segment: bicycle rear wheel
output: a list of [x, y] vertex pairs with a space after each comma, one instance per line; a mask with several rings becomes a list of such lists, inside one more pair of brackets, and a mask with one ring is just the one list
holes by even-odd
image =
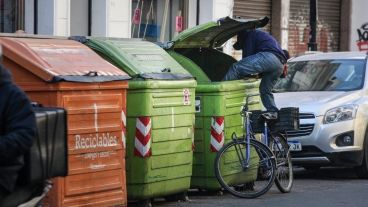
[[287, 140], [283, 134], [279, 133], [271, 133], [269, 137], [269, 147], [274, 154], [276, 158], [276, 174], [275, 183], [279, 190], [283, 193], [287, 193], [291, 191], [294, 179], [293, 174], [292, 164], [291, 157]]
[[267, 146], [255, 140], [251, 139], [250, 142], [250, 160], [247, 167], [245, 167], [246, 161], [246, 142], [243, 140], [235, 140], [225, 145], [217, 154], [215, 161], [215, 174], [221, 186], [230, 193], [235, 196], [243, 198], [256, 198], [266, 193], [271, 187], [274, 181], [276, 173], [276, 164], [274, 156]]

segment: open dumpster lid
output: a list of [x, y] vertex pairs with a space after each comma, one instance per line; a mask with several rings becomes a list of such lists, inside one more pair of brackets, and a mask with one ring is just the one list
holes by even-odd
[[118, 80], [125, 80], [130, 78], [127, 74], [102, 58], [92, 50], [86, 46], [78, 42], [72, 40], [60, 39], [34, 38], [20, 38], [0, 37], [0, 44], [3, 46], [4, 56], [20, 65], [45, 81], [50, 82], [64, 81], [83, 82], [102, 82]]
[[229, 17], [224, 17], [215, 22], [214, 21], [202, 24], [192, 28], [185, 30], [178, 35], [174, 37], [173, 41], [174, 43], [173, 48], [200, 48], [219, 47], [232, 37], [236, 35], [240, 31], [245, 29], [258, 28], [263, 27], [268, 24], [269, 18], [265, 17], [262, 19], [233, 19]]
[[120, 68], [133, 77], [148, 79], [160, 79], [164, 80], [183, 79], [190, 79], [194, 77], [188, 72], [168, 54], [165, 50], [153, 43], [139, 39], [128, 39], [106, 38], [91, 38], [87, 40], [86, 44], [112, 63]]

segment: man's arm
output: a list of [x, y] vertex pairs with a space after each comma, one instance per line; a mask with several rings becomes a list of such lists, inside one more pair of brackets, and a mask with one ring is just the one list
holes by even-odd
[[4, 101], [8, 102], [3, 114], [5, 121], [5, 134], [0, 136], [0, 159], [11, 159], [27, 152], [32, 145], [33, 140], [36, 135], [36, 127], [35, 116], [31, 106], [30, 102], [24, 93], [17, 87], [13, 86], [11, 89], [10, 96]]

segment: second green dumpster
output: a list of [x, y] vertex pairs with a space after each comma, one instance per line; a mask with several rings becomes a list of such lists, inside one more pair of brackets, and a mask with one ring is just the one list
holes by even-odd
[[192, 172], [193, 144], [195, 111], [194, 102], [196, 82], [190, 74], [161, 48], [152, 43], [136, 39], [95, 39], [87, 40], [87, 45], [134, 78], [130, 81], [127, 96], [127, 138], [126, 143], [127, 147], [126, 163], [127, 169], [127, 190], [129, 199], [146, 200], [156, 197], [163, 197], [185, 192], [189, 189]]
[[[195, 144], [193, 168], [193, 174], [190, 187], [209, 190], [219, 190], [220, 186], [214, 174], [214, 160], [216, 156], [216, 152], [230, 139], [233, 132], [240, 136], [243, 132], [240, 111], [245, 102], [247, 95], [258, 93], [259, 81], [254, 79], [230, 81], [221, 81], [228, 69], [237, 60], [214, 48], [219, 47], [241, 30], [266, 26], [268, 18], [260, 20], [235, 20], [227, 17], [215, 22], [206, 23], [184, 31], [176, 37], [170, 45], [167, 45], [167, 52], [175, 59], [197, 79], [198, 85], [196, 89], [196, 110], [195, 133]], [[252, 110], [261, 108], [259, 96], [251, 99], [249, 107]], [[249, 180], [255, 179], [257, 171], [248, 174]], [[222, 163], [226, 167], [231, 169], [231, 160], [227, 163]], [[253, 155], [255, 160], [257, 155]]]

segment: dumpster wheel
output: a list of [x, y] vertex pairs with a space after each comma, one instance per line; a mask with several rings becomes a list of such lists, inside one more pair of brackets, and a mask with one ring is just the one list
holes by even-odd
[[138, 207], [152, 207], [152, 200], [150, 199], [145, 199], [143, 200], [139, 200], [136, 205]]
[[166, 201], [171, 202], [180, 201], [185, 202], [189, 201], [188, 194], [187, 192], [181, 192], [179, 193], [178, 193], [167, 196], [164, 197]]

